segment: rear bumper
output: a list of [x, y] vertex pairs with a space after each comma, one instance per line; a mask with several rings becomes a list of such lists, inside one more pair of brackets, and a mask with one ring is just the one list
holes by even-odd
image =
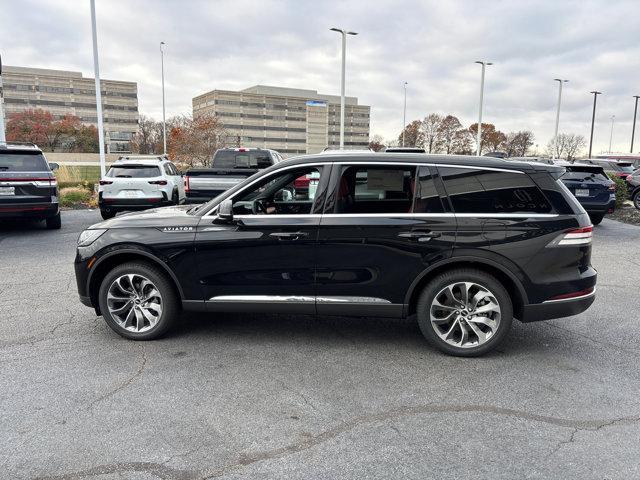
[[227, 190], [217, 190], [213, 191], [205, 191], [207, 192], [194, 191], [186, 192], [186, 203], [203, 203], [207, 202], [213, 198], [214, 198], [222, 193]]
[[125, 210], [131, 210], [152, 208], [170, 205], [173, 203], [163, 197], [159, 197], [157, 198], [144, 198], [140, 199], [136, 198], [129, 199], [123, 198], [100, 198], [98, 202], [100, 209], [110, 209], [114, 210], [118, 209]]
[[30, 203], [26, 204], [14, 203], [0, 203], [0, 218], [7, 219], [11, 218], [18, 219], [43, 219], [53, 217], [59, 213], [59, 204], [57, 203]]
[[587, 213], [600, 214], [605, 214], [611, 211], [615, 210], [615, 197], [604, 203], [581, 203], [581, 204]]
[[521, 322], [532, 322], [571, 316], [579, 314], [588, 309], [595, 300], [595, 288], [592, 293], [576, 298], [560, 300], [553, 300], [537, 304], [524, 305]]

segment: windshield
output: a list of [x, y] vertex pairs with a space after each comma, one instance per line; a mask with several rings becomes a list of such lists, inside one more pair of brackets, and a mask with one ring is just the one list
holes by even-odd
[[634, 169], [633, 168], [633, 164], [629, 163], [618, 163], [619, 171], [623, 172], [624, 173], [633, 173]]
[[258, 150], [254, 151], [218, 150], [215, 154], [213, 160], [213, 168], [226, 168], [230, 169], [239, 168], [266, 168], [272, 164], [270, 156], [268, 152]]
[[0, 155], [0, 171], [25, 172], [36, 172], [49, 171], [49, 168], [42, 154], [41, 153], [7, 152], [2, 152]]
[[562, 177], [563, 180], [575, 181], [580, 182], [606, 182], [609, 180], [602, 168], [576, 167], [567, 167], [567, 171]]
[[151, 178], [160, 176], [160, 172], [159, 168], [155, 166], [133, 165], [124, 165], [122, 166], [115, 166], [111, 167], [106, 176], [114, 178]]

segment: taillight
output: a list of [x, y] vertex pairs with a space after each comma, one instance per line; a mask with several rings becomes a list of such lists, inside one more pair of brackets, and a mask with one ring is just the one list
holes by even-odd
[[99, 183], [99, 185], [103, 186], [105, 185], [109, 185], [113, 184], [113, 181], [104, 180], [100, 180]]
[[185, 182], [185, 192], [189, 192], [190, 190], [189, 180], [189, 176], [185, 176], [184, 178]]
[[153, 181], [149, 181], [148, 183], [150, 184], [157, 185], [167, 185], [168, 182], [165, 180], [157, 180]]
[[549, 243], [548, 247], [586, 245], [591, 244], [592, 240], [593, 225], [586, 227], [582, 227], [568, 230]]

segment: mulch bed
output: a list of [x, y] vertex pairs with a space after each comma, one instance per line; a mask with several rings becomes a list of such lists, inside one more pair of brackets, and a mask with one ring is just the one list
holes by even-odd
[[622, 207], [617, 209], [613, 214], [609, 214], [606, 218], [608, 218], [626, 223], [640, 226], [640, 211], [634, 207], [630, 205], [625, 205]]

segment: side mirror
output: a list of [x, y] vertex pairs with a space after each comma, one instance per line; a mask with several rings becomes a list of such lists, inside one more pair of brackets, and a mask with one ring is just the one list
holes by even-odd
[[59, 164], [55, 162], [51, 162], [50, 161], [49, 166], [52, 171], [58, 170], [59, 168]]
[[229, 222], [233, 220], [233, 203], [231, 199], [225, 199], [220, 205], [218, 211], [218, 217], [222, 220]]

